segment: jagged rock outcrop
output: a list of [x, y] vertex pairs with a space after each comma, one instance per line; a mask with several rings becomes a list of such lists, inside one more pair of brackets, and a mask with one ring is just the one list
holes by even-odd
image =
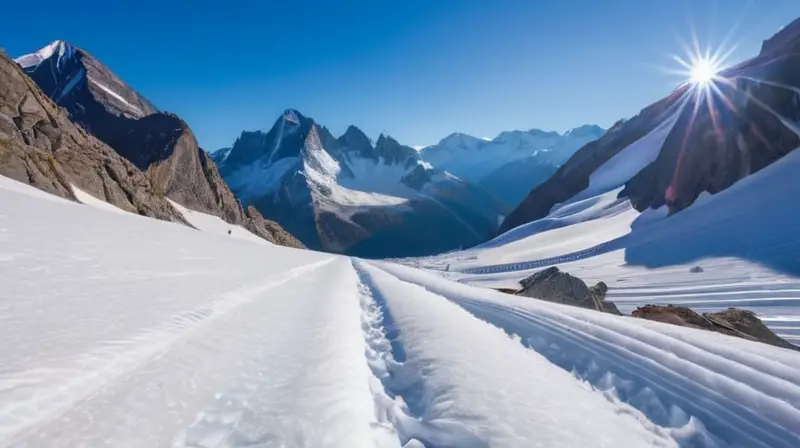
[[[201, 149], [188, 124], [175, 114], [160, 112], [147, 100], [128, 86], [101, 63], [85, 51], [62, 41], [57, 41], [36, 53], [18, 58], [18, 62], [38, 85], [55, 101], [69, 112], [70, 119], [106, 144], [145, 173], [156, 193], [169, 198], [189, 209], [217, 216], [232, 224], [241, 225], [275, 243], [265, 228], [275, 229], [278, 224], [257, 222], [264, 217], [247, 214], [220, 175], [213, 159]], [[282, 234], [279, 239], [299, 248], [299, 242]]]
[[[637, 210], [667, 206], [670, 213], [676, 213], [691, 205], [703, 192], [718, 193], [739, 180], [769, 165], [800, 146], [800, 18], [763, 43], [761, 51], [756, 57], [720, 72], [710, 85], [685, 83], [665, 98], [644, 109], [635, 118], [617, 123], [601, 138], [584, 146], [547, 181], [531, 191], [523, 201], [504, 221], [501, 232], [546, 216], [555, 204], [566, 202], [590, 186], [590, 177], [604, 164], [635, 142], [650, 136], [637, 152], [656, 150], [652, 161], [646, 160], [629, 175], [601, 187], [606, 191], [625, 186], [619, 195], [628, 198]], [[653, 130], [669, 123], [657, 139]]]
[[159, 219], [185, 223], [184, 219], [153, 187], [149, 179], [132, 164], [72, 122], [65, 111], [56, 106], [22, 70], [19, 66], [6, 55], [0, 52], [0, 174], [62, 197], [75, 200], [71, 187], [73, 185], [124, 210]]
[[699, 314], [687, 307], [669, 305], [665, 306], [647, 305], [638, 308], [632, 312], [632, 316], [645, 319], [682, 326], [707, 330], [742, 338], [761, 342], [780, 347], [796, 350], [800, 350], [800, 348], [782, 339], [773, 332], [752, 312], [747, 310], [732, 308], [719, 312]]
[[523, 288], [514, 294], [548, 301], [597, 310], [614, 314], [621, 315], [615, 304], [604, 299], [608, 288], [605, 283], [600, 282], [590, 288], [582, 280], [567, 273], [560, 271], [558, 267], [553, 266], [535, 273], [519, 282]]

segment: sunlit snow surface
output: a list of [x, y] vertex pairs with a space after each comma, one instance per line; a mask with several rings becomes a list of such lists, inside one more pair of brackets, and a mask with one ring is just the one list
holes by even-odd
[[[554, 265], [589, 282], [604, 281], [610, 286], [609, 295], [625, 312], [647, 303], [685, 304], [702, 312], [737, 307], [753, 310], [782, 337], [800, 343], [800, 236], [796, 225], [800, 216], [800, 204], [790, 199], [800, 194], [796, 174], [800, 168], [800, 150], [796, 150], [779, 161], [716, 195], [704, 194], [689, 208], [667, 219], [665, 208], [638, 213], [627, 200], [617, 198], [620, 188], [595, 196], [554, 207], [548, 217], [516, 228], [472, 250], [406, 262], [416, 266], [448, 271], [446, 275], [468, 284], [491, 287], [515, 287], [520, 279], [544, 267]], [[703, 272], [692, 272], [693, 267], [700, 267]]]
[[0, 177], [0, 446], [251, 447], [506, 447], [798, 446], [800, 439], [800, 357], [795, 352], [725, 336], [515, 297], [450, 281], [437, 274], [388, 263], [370, 263], [343, 257], [254, 243], [126, 213], [115, 213], [60, 199]]

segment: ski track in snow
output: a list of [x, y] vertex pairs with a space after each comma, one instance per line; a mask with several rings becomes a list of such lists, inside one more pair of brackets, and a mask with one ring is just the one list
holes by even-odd
[[[103, 207], [96, 198], [75, 191], [90, 207], [53, 197], [0, 177], [0, 360], [0, 446], [343, 447], [417, 448], [682, 446], [687, 447], [800, 447], [800, 356], [795, 352], [713, 333], [602, 313], [503, 294], [447, 280], [443, 276], [399, 265], [283, 248], [224, 237]], [[696, 273], [668, 277], [685, 286], [665, 288], [663, 294], [700, 294], [706, 285], [713, 294], [751, 293], [735, 284], [698, 284]], [[635, 297], [651, 285], [630, 280], [629, 289], [615, 292]], [[579, 261], [591, 272], [604, 256]]]
[[[13, 391], [15, 400], [5, 400], [0, 407], [0, 421], [12, 423], [0, 425], [0, 440], [33, 426], [48, 422], [84, 399], [98, 393], [102, 388], [137, 369], [169, 349], [177, 342], [202, 326], [207, 325], [249, 301], [297, 277], [332, 261], [329, 259], [292, 269], [282, 274], [221, 294], [205, 304], [176, 314], [157, 327], [133, 335], [126, 340], [108, 341], [105, 347], [100, 347], [73, 360], [68, 367], [53, 369], [39, 367], [9, 375], [0, 375], [0, 391]], [[30, 392], [25, 392], [31, 385], [44, 385], [42, 389], [29, 388]]]
[[[624, 404], [610, 405], [601, 394], [585, 387], [568, 373], [552, 365], [543, 358], [526, 349], [495, 326], [476, 319], [445, 298], [370, 265], [358, 264], [362, 279], [384, 314], [387, 331], [398, 373], [388, 383], [387, 390], [401, 397], [408, 414], [401, 414], [395, 423], [403, 441], [415, 439], [434, 447], [547, 446], [674, 446], [675, 442], [666, 431], [636, 417], [636, 411]], [[578, 426], [570, 409], [576, 403], [580, 403], [581, 411], [593, 416]], [[548, 384], [546, 388], [529, 386], [529, 380], [539, 384]], [[512, 371], [526, 371], [526, 375], [508, 375]], [[605, 425], [616, 428], [614, 432], [602, 431]]]
[[[635, 320], [644, 330], [612, 316], [499, 293], [489, 293], [400, 267], [385, 265], [385, 269], [401, 280], [417, 285], [456, 303], [477, 317], [519, 337], [522, 343], [606, 394], [615, 401], [620, 400], [636, 408], [655, 424], [669, 428], [671, 435], [685, 446], [799, 446], [800, 436], [800, 357], [785, 350], [695, 330], [687, 331], [664, 324]], [[756, 352], [742, 351], [739, 346]]]

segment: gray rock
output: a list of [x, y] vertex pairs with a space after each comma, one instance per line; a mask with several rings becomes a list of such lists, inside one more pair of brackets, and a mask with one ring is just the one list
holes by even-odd
[[520, 281], [522, 289], [515, 294], [548, 301], [597, 310], [614, 314], [621, 314], [614, 303], [605, 301], [605, 295], [608, 289], [604, 282], [600, 282], [590, 288], [582, 280], [567, 273], [559, 271], [558, 267], [553, 266], [538, 272]]
[[691, 268], [690, 267], [690, 272], [693, 273], [700, 273], [704, 272], [703, 268], [699, 266], [695, 266]]

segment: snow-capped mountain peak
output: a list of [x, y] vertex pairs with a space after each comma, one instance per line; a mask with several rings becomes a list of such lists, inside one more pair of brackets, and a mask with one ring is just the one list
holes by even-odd
[[581, 126], [570, 129], [563, 134], [564, 137], [592, 137], [596, 139], [602, 136], [605, 132], [605, 130], [599, 126], [591, 124]]
[[85, 51], [63, 40], [56, 40], [35, 52], [14, 59], [46, 94], [55, 102], [68, 110], [72, 118], [92, 132], [103, 132], [104, 129], [88, 129], [88, 123], [97, 121], [87, 116], [108, 114], [117, 116], [124, 115], [130, 118], [141, 118], [157, 112], [157, 108], [120, 79], [107, 67]]
[[446, 147], [452, 150], [459, 149], [476, 149], [485, 144], [487, 140], [479, 138], [466, 134], [458, 132], [455, 132], [442, 139], [436, 146]]
[[[441, 140], [438, 144], [424, 148], [421, 153], [422, 159], [436, 168], [448, 171], [462, 179], [481, 186], [498, 197], [513, 205], [525, 195], [533, 186], [542, 181], [584, 144], [596, 139], [605, 132], [595, 125], [585, 125], [573, 129], [563, 134], [534, 128], [526, 131], [518, 130], [500, 132], [494, 140], [487, 140], [460, 133], [453, 133]], [[541, 169], [545, 166], [551, 168]]]
[[391, 136], [381, 134], [378, 139], [375, 146], [375, 152], [376, 156], [383, 159], [385, 163], [392, 164], [405, 164], [409, 166], [419, 160], [419, 153], [412, 148], [401, 144]]
[[[472, 244], [497, 225], [497, 217], [503, 215], [508, 207], [479, 190], [452, 176], [444, 176], [420, 159], [419, 152], [382, 133], [373, 145], [367, 135], [353, 125], [338, 137], [334, 137], [328, 128], [290, 108], [280, 116], [268, 133], [257, 132], [245, 133], [238, 139], [220, 168], [220, 172], [242, 204], [254, 206], [267, 217], [281, 223], [309, 247], [364, 255], [421, 253], [433, 251], [433, 247], [449, 248]], [[428, 223], [428, 232], [421, 232], [408, 223]]]
[[221, 148], [215, 151], [209, 152], [209, 156], [214, 160], [217, 165], [221, 165], [226, 160], [232, 149], [230, 146], [225, 148]]
[[61, 67], [63, 59], [69, 59], [76, 51], [76, 47], [63, 40], [55, 40], [46, 46], [33, 53], [27, 54], [16, 58], [15, 61], [21, 66], [26, 69], [38, 66], [40, 64], [45, 60], [51, 58], [54, 54], [58, 54], [58, 59], [57, 66]]
[[282, 119], [290, 123], [298, 125], [300, 124], [300, 118], [303, 117], [297, 110], [292, 109], [288, 109], [283, 112]]

